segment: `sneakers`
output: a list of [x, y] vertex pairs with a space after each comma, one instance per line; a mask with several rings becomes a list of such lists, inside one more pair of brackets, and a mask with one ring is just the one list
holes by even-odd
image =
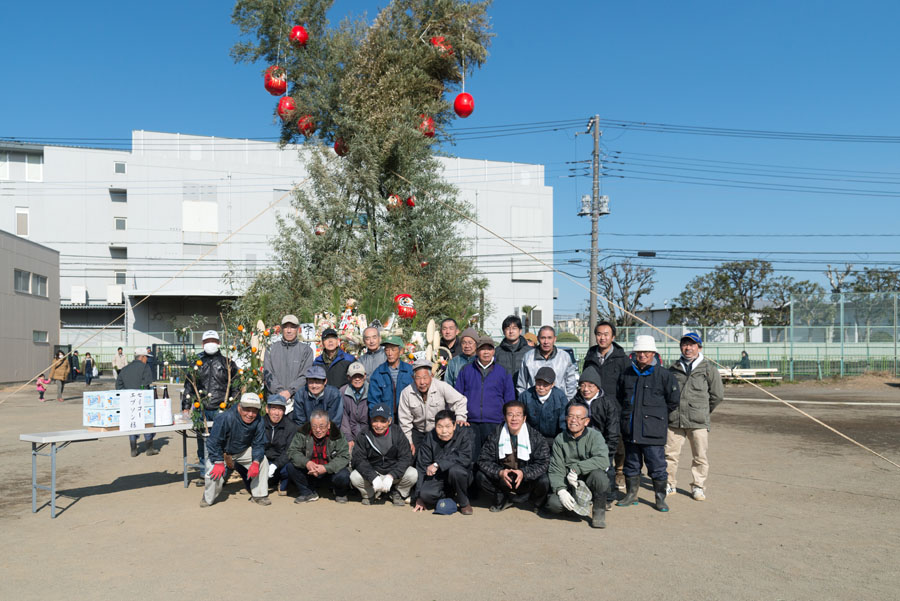
[[692, 496], [694, 500], [699, 501], [705, 501], [706, 497], [703, 489], [695, 486], [692, 490]]
[[470, 503], [469, 505], [468, 505], [458, 508], [459, 513], [463, 515], [472, 515], [473, 513], [473, 508]]
[[286, 496], [287, 494], [287, 490], [280, 490], [280, 488], [277, 492], [278, 496]]
[[199, 505], [201, 508], [205, 508], [210, 506], [210, 504], [205, 500], [205, 496], [203, 497], [202, 497], [200, 502]]
[[335, 501], [339, 504], [346, 504], [348, 501], [348, 497], [346, 496], [335, 496]]
[[512, 500], [504, 499], [499, 503], [490, 507], [489, 511], [494, 513], [501, 512], [513, 506]]
[[406, 505], [406, 501], [400, 493], [399, 491], [395, 490], [391, 494], [391, 498], [393, 506], [399, 506], [401, 507]]
[[671, 485], [667, 485], [666, 490], [666, 494], [667, 496], [676, 494], [676, 489], [675, 487]]
[[372, 503], [372, 501], [367, 497], [362, 497], [361, 504], [365, 506], [370, 506]]
[[263, 497], [251, 497], [252, 502], [262, 506], [270, 506], [271, 502], [267, 495]]
[[317, 501], [319, 499], [319, 495], [315, 492], [305, 495], [301, 494], [295, 498], [294, 503], [304, 503]]

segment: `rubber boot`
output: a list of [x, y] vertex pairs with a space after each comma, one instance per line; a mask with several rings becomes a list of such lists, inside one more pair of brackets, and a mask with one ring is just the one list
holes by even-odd
[[153, 445], [153, 440], [147, 440], [146, 443], [146, 449], [145, 454], [149, 456], [156, 455], [158, 454], [158, 450], [155, 449]]
[[620, 507], [638, 504], [637, 496], [640, 486], [640, 475], [636, 476], [628, 476], [625, 478], [626, 488], [626, 494], [623, 499], [615, 504]]
[[131, 440], [130, 441], [131, 457], [136, 457], [139, 453], [137, 445], [137, 441]]
[[655, 494], [656, 504], [656, 509], [661, 512], [668, 512], [669, 508], [665, 501], [666, 497], [667, 479], [662, 479], [660, 480], [653, 480], [653, 486]]
[[605, 500], [599, 500], [593, 504], [593, 509], [591, 527], [602, 529], [606, 527], [605, 517], [606, 511], [606, 504]]

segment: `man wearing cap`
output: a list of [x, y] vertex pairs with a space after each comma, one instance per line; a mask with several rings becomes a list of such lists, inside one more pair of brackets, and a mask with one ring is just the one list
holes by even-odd
[[261, 406], [260, 398], [254, 393], [244, 393], [237, 404], [216, 416], [213, 426], [206, 444], [207, 451], [204, 494], [199, 506], [207, 507], [213, 504], [224, 486], [226, 467], [237, 470], [244, 479], [250, 481], [251, 500], [257, 504], [266, 506], [272, 504], [268, 497], [268, 479], [269, 467], [265, 452], [266, 438], [263, 421], [259, 415]]
[[[212, 421], [219, 414], [221, 402], [227, 403], [237, 397], [239, 393], [237, 383], [238, 369], [235, 363], [221, 354], [218, 333], [212, 329], [203, 333], [202, 342], [202, 350], [198, 357], [199, 365], [189, 372], [185, 384], [182, 400], [182, 411], [189, 412], [194, 401], [200, 401], [205, 420]], [[205, 449], [202, 437], [198, 437], [198, 456], [201, 461], [205, 458]]]
[[502, 321], [502, 330], [504, 334], [504, 338], [496, 349], [495, 357], [498, 363], [511, 375], [513, 382], [517, 381], [519, 371], [525, 356], [532, 348], [521, 334], [522, 330], [522, 321], [518, 316], [510, 315]]
[[332, 328], [326, 328], [322, 334], [322, 351], [320, 355], [314, 359], [314, 364], [321, 365], [325, 368], [328, 382], [333, 386], [337, 388], [343, 387], [347, 382], [347, 371], [350, 365], [356, 361], [355, 357], [346, 352], [340, 347], [340, 343], [337, 331]]
[[541, 507], [546, 500], [550, 485], [547, 473], [550, 456], [550, 448], [542, 434], [536, 429], [526, 423], [526, 409], [523, 401], [513, 400], [506, 403], [503, 408], [505, 423], [487, 439], [480, 452], [476, 480], [491, 500], [490, 512], [500, 512], [512, 506], [514, 502], [523, 502], [530, 499], [536, 508]]
[[646, 464], [648, 473], [652, 478], [657, 510], [667, 513], [668, 507], [665, 501], [667, 478], [665, 450], [669, 414], [677, 410], [679, 406], [679, 386], [674, 376], [661, 365], [654, 339], [648, 335], [640, 335], [635, 337], [630, 366], [622, 372], [617, 387], [617, 397], [620, 407], [620, 424], [625, 448], [624, 473], [626, 484], [626, 495], [616, 506], [638, 505], [637, 496], [640, 486], [641, 465]]
[[[148, 353], [143, 347], [135, 348], [134, 360], [119, 371], [116, 380], [116, 390], [126, 390], [149, 389], [153, 383], [153, 377], [147, 364], [148, 358]], [[157, 455], [158, 451], [153, 446], [154, 433], [144, 435], [147, 455]], [[129, 435], [131, 457], [136, 457], [139, 453], [137, 445], [138, 435]]]
[[567, 399], [571, 400], [576, 395], [578, 378], [577, 369], [568, 353], [560, 350], [555, 345], [556, 337], [555, 330], [550, 326], [544, 326], [539, 329], [538, 337], [539, 345], [525, 354], [522, 365], [519, 371], [516, 386], [517, 394], [521, 394], [534, 384], [535, 376], [540, 368], [546, 366], [552, 368], [557, 378], [554, 384], [566, 394]]
[[314, 355], [312, 349], [307, 345], [299, 341], [299, 319], [294, 315], [290, 314], [283, 317], [281, 323], [281, 339], [271, 344], [265, 353], [263, 374], [268, 395], [279, 394], [285, 398], [288, 415], [293, 412], [293, 399], [295, 394], [306, 387], [305, 374], [314, 361]]
[[393, 505], [402, 506], [406, 504], [412, 486], [416, 483], [418, 476], [416, 469], [412, 465], [412, 457], [409, 442], [397, 426], [393, 425], [388, 406], [382, 403], [370, 408], [370, 426], [358, 436], [352, 452], [352, 460], [353, 470], [350, 475], [350, 482], [361, 494], [363, 505], [370, 505], [373, 499], [382, 494], [390, 494]]
[[672, 495], [675, 491], [679, 459], [685, 438], [689, 441], [692, 454], [692, 498], [701, 502], [706, 499], [705, 486], [709, 468], [707, 455], [710, 415], [723, 399], [724, 386], [717, 368], [702, 355], [702, 338], [697, 334], [692, 332], [684, 335], [680, 340], [681, 358], [670, 367], [681, 392], [681, 401], [677, 409], [669, 415], [669, 424], [665, 449], [668, 478], [667, 493]]
[[343, 416], [343, 409], [342, 396], [339, 390], [328, 383], [325, 368], [320, 364], [313, 364], [307, 371], [305, 375], [305, 387], [296, 393], [294, 399], [294, 410], [291, 416], [294, 422], [301, 427], [307, 423], [311, 414], [318, 409], [325, 411], [332, 423], [340, 424]]
[[467, 425], [467, 399], [449, 384], [434, 377], [430, 360], [422, 358], [413, 363], [413, 383], [402, 390], [399, 399], [397, 415], [400, 429], [408, 440], [414, 454], [427, 433], [433, 429], [435, 416], [438, 412], [446, 409], [454, 411], [458, 425]]
[[349, 447], [338, 426], [330, 421], [327, 413], [319, 408], [311, 413], [309, 422], [302, 426], [294, 437], [289, 450], [290, 463], [287, 468], [288, 476], [299, 492], [294, 503], [314, 502], [320, 498], [315, 488], [320, 484], [330, 484], [337, 503], [346, 503], [350, 485], [350, 475], [348, 467], [350, 462]]
[[366, 370], [362, 363], [358, 361], [350, 365], [347, 374], [350, 381], [340, 389], [342, 401], [342, 418], [340, 424], [341, 432], [347, 440], [352, 454], [356, 439], [368, 426], [368, 417], [369, 413], [368, 398], [369, 383], [366, 378]]
[[460, 337], [460, 345], [461, 353], [449, 360], [444, 376], [443, 381], [453, 387], [462, 368], [473, 361], [475, 357], [477, 343], [479, 336], [476, 330], [472, 327], [464, 329]]
[[494, 360], [495, 343], [491, 337], [485, 335], [479, 339], [477, 350], [477, 359], [462, 369], [456, 383], [456, 389], [467, 398], [467, 419], [473, 431], [474, 446], [473, 453], [477, 457], [485, 440], [504, 422], [502, 407], [506, 402], [516, 399], [515, 390], [510, 375]]
[[366, 375], [370, 377], [377, 367], [386, 361], [384, 350], [382, 347], [382, 343], [380, 331], [376, 327], [370, 326], [363, 330], [363, 342], [366, 350], [358, 357], [358, 361], [364, 366]]
[[451, 498], [457, 505], [461, 514], [472, 515], [473, 511], [467, 492], [472, 482], [473, 449], [471, 428], [457, 426], [456, 417], [451, 410], [442, 410], [435, 415], [435, 428], [427, 434], [416, 454], [416, 467], [418, 475], [416, 490], [418, 495], [414, 507], [415, 512], [424, 511], [427, 506], [434, 506], [443, 498]]
[[288, 475], [286, 466], [289, 462], [288, 450], [291, 442], [298, 429], [294, 422], [285, 418], [286, 402], [282, 395], [269, 395], [266, 404], [266, 414], [264, 418], [265, 442], [265, 454], [269, 465], [267, 474], [270, 485], [277, 485], [278, 495], [283, 496], [287, 494]]
[[603, 436], [609, 450], [609, 468], [607, 474], [607, 478], [610, 483], [607, 500], [607, 509], [611, 508], [612, 502], [616, 500], [616, 489], [613, 485], [615, 478], [615, 472], [614, 461], [620, 438], [619, 408], [618, 403], [614, 395], [606, 395], [601, 387], [602, 379], [595, 365], [591, 364], [586, 367], [582, 373], [579, 383], [579, 391], [573, 400], [584, 403], [590, 410], [590, 426], [599, 431]]
[[368, 399], [369, 407], [382, 403], [388, 405], [391, 409], [392, 419], [396, 412], [400, 394], [405, 388], [413, 383], [412, 374], [412, 367], [407, 363], [400, 360], [401, 349], [403, 345], [402, 339], [398, 336], [389, 336], [384, 340], [383, 345], [385, 353], [386, 361], [376, 368], [370, 377]]
[[553, 385], [556, 377], [552, 368], [543, 365], [538, 371], [535, 377], [535, 384], [523, 392], [518, 398], [525, 404], [528, 424], [541, 433], [548, 445], [552, 445], [555, 438], [558, 434], [565, 430], [565, 410], [569, 401], [562, 390]]
[[591, 526], [595, 528], [605, 528], [606, 497], [609, 485], [606, 473], [608, 466], [608, 449], [602, 435], [598, 430], [588, 427], [590, 421], [589, 408], [583, 403], [574, 401], [569, 404], [566, 414], [567, 429], [557, 436], [552, 447], [548, 471], [551, 491], [545, 507], [552, 513], [561, 513], [563, 509], [576, 512], [578, 489], [586, 485], [591, 494], [592, 508], [592, 517]]

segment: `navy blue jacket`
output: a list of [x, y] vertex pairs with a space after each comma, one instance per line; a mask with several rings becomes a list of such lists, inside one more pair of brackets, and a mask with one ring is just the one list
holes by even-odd
[[233, 455], [241, 455], [248, 447], [252, 447], [252, 461], [261, 462], [265, 455], [266, 440], [263, 419], [259, 415], [251, 424], [246, 424], [238, 413], [237, 404], [215, 417], [212, 429], [206, 443], [207, 456], [212, 463], [224, 462], [224, 452]]
[[505, 369], [495, 361], [489, 367], [485, 375], [478, 366], [480, 361], [476, 360], [461, 369], [456, 381], [455, 388], [467, 398], [467, 413], [469, 422], [478, 423], [490, 423], [499, 424], [504, 422], [502, 408], [505, 403], [516, 398], [515, 390], [511, 377]]
[[556, 386], [552, 386], [549, 398], [543, 404], [539, 401], [536, 389], [532, 386], [524, 391], [518, 399], [526, 405], [527, 423], [539, 431], [546, 438], [554, 439], [560, 433], [566, 430], [565, 410], [569, 402], [564, 391]]
[[341, 424], [343, 412], [343, 403], [342, 396], [339, 390], [327, 383], [321, 395], [317, 400], [311, 396], [305, 386], [294, 394], [294, 408], [290, 415], [292, 420], [300, 427], [309, 422], [309, 417], [314, 410], [319, 409], [326, 411], [332, 423]]
[[391, 409], [393, 417], [397, 412], [400, 392], [408, 386], [413, 384], [412, 366], [401, 360], [399, 364], [399, 372], [396, 387], [394, 387], [390, 375], [388, 362], [380, 364], [371, 375], [369, 380], [368, 403], [370, 408], [379, 403], [387, 404]]
[[[619, 405], [617, 401], [612, 395], [608, 396], [601, 390], [599, 396], [589, 404], [591, 421], [589, 425], [600, 432], [603, 436], [609, 450], [610, 465], [614, 465], [614, 457], [620, 440], [620, 430]], [[588, 405], [579, 390], [572, 402], [578, 401]]]
[[338, 348], [334, 359], [326, 366], [323, 358], [325, 354], [321, 354], [315, 358], [313, 364], [323, 366], [326, 371], [327, 384], [339, 389], [343, 386], [348, 383], [347, 372], [349, 365], [356, 361], [355, 357], [342, 349]]
[[679, 388], [675, 376], [661, 365], [658, 354], [654, 360], [654, 364], [640, 372], [631, 355], [631, 364], [622, 371], [617, 386], [617, 399], [621, 409], [620, 418], [623, 441], [649, 445], [662, 445], [666, 443], [669, 413], [676, 410], [680, 403]]

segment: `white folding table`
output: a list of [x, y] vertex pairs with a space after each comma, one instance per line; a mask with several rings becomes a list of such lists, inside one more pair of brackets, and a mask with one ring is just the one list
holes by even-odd
[[[204, 465], [188, 463], [187, 454], [187, 439], [192, 431], [196, 435], [191, 422], [184, 422], [166, 426], [147, 427], [143, 429], [128, 431], [115, 430], [111, 431], [93, 431], [85, 429], [27, 434], [20, 435], [20, 440], [30, 442], [32, 446], [32, 513], [37, 512], [37, 489], [46, 490], [50, 492], [51, 519], [56, 517], [56, 458], [58, 450], [67, 447], [70, 443], [90, 441], [133, 435], [170, 432], [175, 432], [181, 435], [183, 440], [183, 464], [184, 486], [189, 485], [188, 468], [195, 468], [204, 469]], [[49, 457], [51, 466], [51, 483], [49, 487], [37, 484], [37, 456]], [[40, 452], [50, 445], [49, 453]]]

